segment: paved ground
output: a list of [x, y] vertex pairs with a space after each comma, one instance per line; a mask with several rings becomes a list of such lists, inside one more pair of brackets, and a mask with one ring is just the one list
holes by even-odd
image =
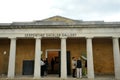
[[54, 75], [50, 76], [52, 75], [48, 76], [46, 76], [39, 79], [36, 79], [31, 76], [17, 76], [13, 79], [9, 79], [5, 76], [1, 76], [0, 79], [1, 80], [117, 80], [113, 78], [115, 77], [113, 76], [98, 76], [94, 78], [96, 79], [88, 79], [87, 77], [83, 77], [82, 79], [73, 78], [70, 76], [66, 79], [61, 79], [57, 76], [52, 76]]
[[12, 79], [4, 78], [0, 78], [0, 80], [116, 80], [113, 78], [97, 78], [93, 79], [81, 78], [83, 79], [71, 78], [64, 79], [56, 78], [43, 78], [39, 79], [29, 78], [16, 78]]

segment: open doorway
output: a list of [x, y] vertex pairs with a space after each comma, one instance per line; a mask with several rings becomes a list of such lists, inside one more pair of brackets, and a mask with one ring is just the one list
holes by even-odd
[[[61, 59], [61, 51], [58, 49], [48, 49], [50, 50], [46, 50], [46, 57], [48, 60], [48, 65], [49, 63], [48, 70], [48, 74], [55, 74], [59, 75], [60, 78], [60, 73]], [[67, 51], [66, 54], [67, 54], [66, 58], [68, 59], [66, 59], [67, 63], [67, 75], [71, 75], [71, 56], [70, 51]]]
[[48, 53], [47, 57], [49, 66], [48, 67], [48, 74], [59, 74], [59, 70], [60, 66], [59, 67], [60, 63], [59, 51], [49, 51], [46, 53]]

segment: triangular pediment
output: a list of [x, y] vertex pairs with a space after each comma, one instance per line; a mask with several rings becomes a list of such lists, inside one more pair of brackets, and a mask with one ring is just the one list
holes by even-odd
[[54, 16], [43, 20], [41, 21], [46, 21], [59, 22], [63, 22], [70, 23], [74, 23], [76, 21], [65, 17], [58, 16]]
[[60, 16], [55, 16], [41, 20], [37, 20], [32, 22], [15, 22], [11, 24], [13, 25], [77, 25], [83, 21], [79, 20], [76, 20], [64, 17]]

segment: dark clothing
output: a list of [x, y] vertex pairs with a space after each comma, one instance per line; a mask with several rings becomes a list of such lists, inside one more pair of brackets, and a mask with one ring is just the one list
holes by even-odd
[[51, 71], [54, 71], [54, 66], [55, 62], [53, 58], [52, 57], [51, 64]]
[[75, 67], [79, 68], [82, 68], [82, 64], [81, 60], [77, 60], [77, 66]]
[[43, 64], [41, 67], [41, 76], [44, 76], [44, 72], [45, 68]]
[[75, 77], [76, 69], [72, 69], [73, 71], [72, 77]]
[[44, 61], [45, 65], [44, 68], [45, 66], [45, 71], [49, 70], [48, 69], [48, 61], [46, 60]]
[[44, 66], [44, 75], [47, 76], [48, 70], [48, 60], [46, 60], [48, 59], [44, 60], [45, 65]]
[[44, 76], [45, 66], [44, 62], [41, 58], [41, 64], [40, 62], [41, 66], [41, 76]]

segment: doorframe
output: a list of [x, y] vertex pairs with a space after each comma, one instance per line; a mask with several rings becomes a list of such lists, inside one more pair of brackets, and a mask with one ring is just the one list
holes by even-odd
[[[48, 51], [61, 51], [61, 49], [46, 49], [45, 52], [45, 57], [48, 58]], [[60, 73], [59, 76], [60, 78]], [[70, 72], [70, 74], [71, 74], [71, 73]]]
[[48, 58], [48, 52], [51, 51], [61, 51], [61, 49], [46, 49], [45, 52], [45, 58]]
[[[45, 52], [45, 58], [48, 58], [48, 52], [52, 51], [56, 51], [60, 52], [62, 50], [60, 49], [46, 49]], [[60, 66], [59, 64], [59, 68], [60, 70]], [[60, 73], [57, 74], [60, 75]], [[59, 72], [60, 72], [60, 71], [59, 70]]]

